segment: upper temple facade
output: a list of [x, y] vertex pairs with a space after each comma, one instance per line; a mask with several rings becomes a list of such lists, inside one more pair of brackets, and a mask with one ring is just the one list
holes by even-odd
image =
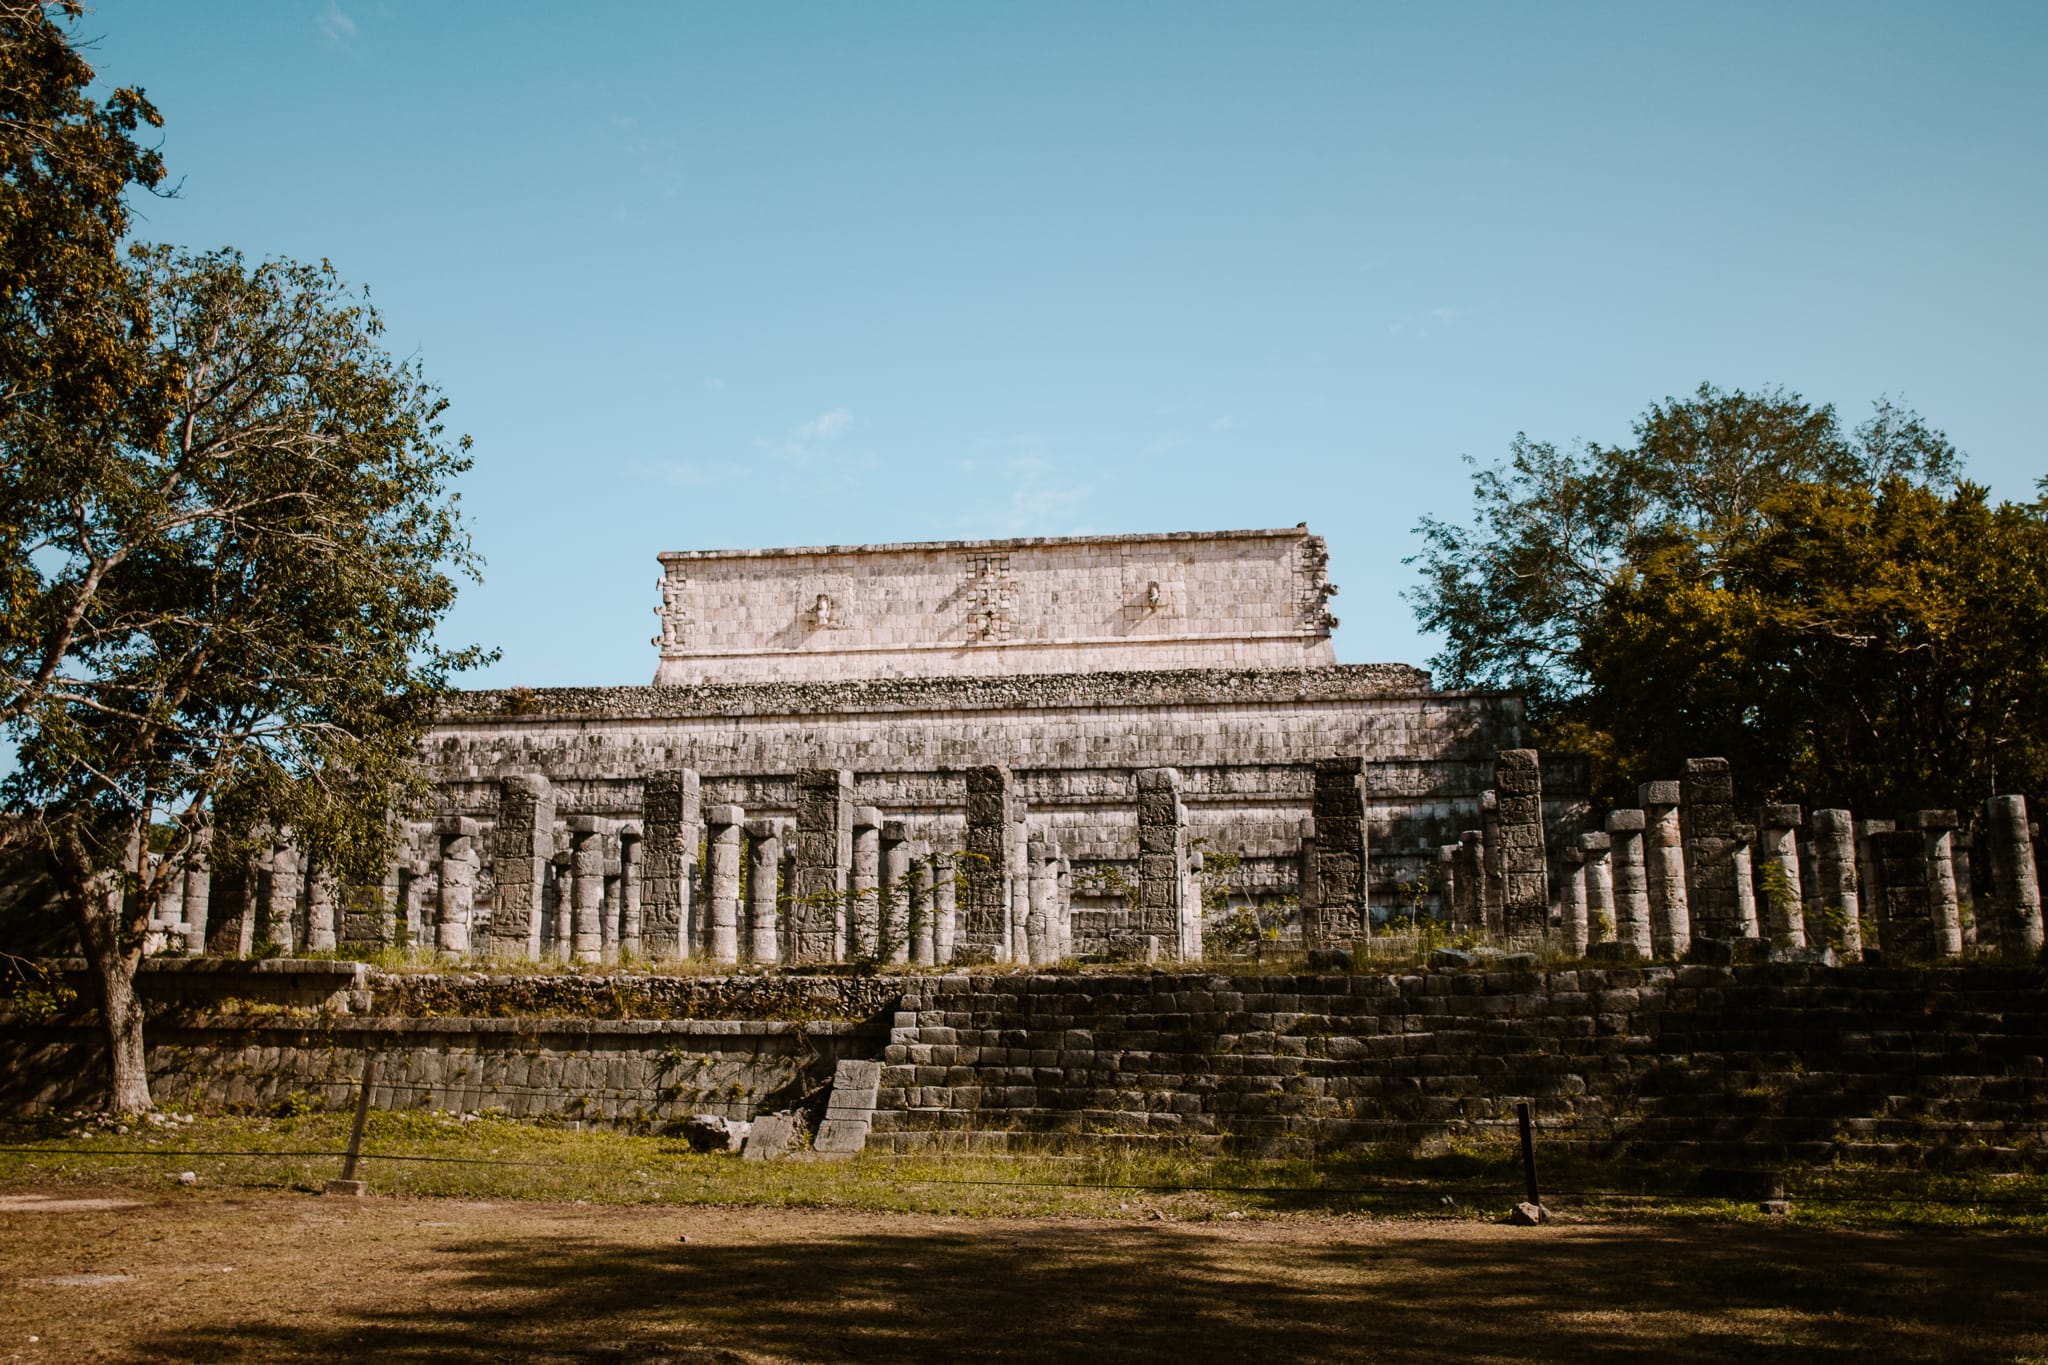
[[740, 550], [704, 550], [662, 553], [658, 685], [1111, 672], [1214, 668], [1250, 669], [1333, 666], [1326, 543], [1302, 526], [1277, 529]]

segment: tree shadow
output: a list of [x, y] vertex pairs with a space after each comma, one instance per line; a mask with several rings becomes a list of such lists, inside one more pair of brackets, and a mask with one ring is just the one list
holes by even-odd
[[1344, 1360], [1662, 1361], [2012, 1359], [2048, 1348], [2048, 1315], [2038, 1289], [2048, 1276], [2048, 1246], [2039, 1238], [1822, 1232], [1788, 1228], [1624, 1227], [1516, 1233], [1409, 1225], [1328, 1223], [1329, 1237], [1309, 1243], [1282, 1224], [964, 1223], [955, 1228], [805, 1234], [783, 1213], [775, 1224], [794, 1234], [760, 1242], [644, 1245], [585, 1234], [475, 1238], [419, 1250], [434, 1271], [412, 1283], [398, 1265], [352, 1309], [307, 1311], [297, 1322], [199, 1322], [129, 1344], [136, 1359], [153, 1360], [614, 1361], [843, 1360], [1190, 1362]]

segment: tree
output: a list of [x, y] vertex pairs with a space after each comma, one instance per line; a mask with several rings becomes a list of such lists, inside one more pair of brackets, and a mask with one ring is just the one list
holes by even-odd
[[442, 651], [431, 633], [454, 599], [453, 573], [476, 572], [450, 481], [468, 467], [467, 438], [450, 442], [440, 423], [446, 404], [413, 361], [396, 361], [381, 348], [376, 311], [348, 294], [331, 267], [272, 262], [249, 266], [232, 250], [195, 256], [154, 248], [133, 253], [126, 286], [150, 329], [137, 379], [99, 422], [67, 427], [24, 412], [0, 430], [5, 502], [14, 529], [12, 626], [0, 649], [0, 714], [20, 748], [19, 768], [0, 788], [7, 807], [31, 817], [87, 951], [112, 1061], [112, 1105], [121, 1112], [148, 1107], [141, 1014], [132, 988], [149, 912], [178, 861], [217, 820], [221, 857], [261, 819], [288, 826], [301, 846], [346, 878], [377, 880], [390, 834], [387, 813], [422, 790], [411, 764], [421, 729], [450, 672], [480, 661], [479, 650]]
[[1704, 385], [1692, 399], [1653, 405], [1637, 424], [1633, 446], [1568, 451], [1517, 436], [1506, 465], [1475, 471], [1476, 523], [1422, 522], [1424, 584], [1410, 596], [1423, 623], [1447, 636], [1436, 663], [1451, 683], [1523, 689], [1539, 742], [1592, 750], [1604, 795], [1619, 796], [1629, 778], [1672, 772], [1686, 755], [1725, 754], [1750, 795], [1800, 794], [1811, 800], [1957, 805], [2040, 781], [2040, 658], [2025, 645], [2048, 630], [2043, 584], [2043, 505], [1991, 507], [1983, 489], [1954, 482], [1960, 459], [1949, 442], [1915, 415], [1883, 401], [1854, 433], [1795, 395], [1724, 393]]

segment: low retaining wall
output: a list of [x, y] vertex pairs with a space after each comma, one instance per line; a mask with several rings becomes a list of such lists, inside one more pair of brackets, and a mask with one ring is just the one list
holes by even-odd
[[[1417, 1148], [1513, 1130], [1516, 1101], [1530, 1101], [1546, 1142], [1684, 1160], [1791, 1163], [1845, 1159], [1970, 1161], [2006, 1167], [2048, 1160], [2048, 975], [2039, 969], [1760, 965], [1239, 977], [1190, 974], [870, 977], [386, 976], [342, 964], [246, 964], [247, 980], [219, 967], [185, 974], [176, 990], [151, 978], [150, 1066], [156, 1095], [181, 1106], [269, 1108], [297, 1094], [336, 1108], [350, 1102], [366, 1055], [378, 1056], [377, 1104], [654, 1123], [705, 1111], [739, 1118], [790, 1107], [825, 1083], [841, 1058], [884, 1061], [870, 1145], [893, 1150], [1175, 1141], [1215, 1150], [1311, 1155], [1368, 1143]], [[0, 1110], [91, 1104], [103, 1075], [100, 1037], [87, 1018], [16, 1011], [0, 1018]], [[250, 1004], [257, 976], [273, 998], [322, 1006]], [[205, 1013], [207, 992], [240, 1010]], [[703, 1009], [754, 1017], [690, 1017]]]
[[1514, 1128], [1516, 1101], [1529, 1100], [1547, 1141], [1699, 1160], [1960, 1159], [2006, 1164], [2048, 1154], [2048, 999], [2041, 970], [1984, 968], [1932, 970], [1764, 965], [1299, 977], [1145, 976], [942, 977], [908, 981], [887, 1050], [871, 1145], [903, 1150], [958, 1143], [983, 1147], [1152, 1137], [1268, 1154], [1311, 1154], [1355, 1144], [1424, 1145]]

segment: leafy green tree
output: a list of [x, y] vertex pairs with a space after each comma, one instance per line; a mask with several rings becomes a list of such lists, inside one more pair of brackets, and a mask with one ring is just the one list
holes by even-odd
[[289, 826], [300, 845], [345, 878], [377, 879], [389, 839], [387, 813], [417, 797], [420, 781], [411, 765], [421, 729], [450, 672], [480, 661], [478, 650], [441, 651], [431, 634], [474, 562], [450, 484], [468, 466], [467, 441], [445, 436], [442, 399], [413, 361], [396, 361], [381, 348], [377, 313], [345, 290], [330, 267], [271, 262], [250, 266], [230, 250], [194, 256], [157, 248], [135, 252], [127, 285], [149, 327], [139, 381], [108, 421], [75, 427], [24, 419], [0, 428], [4, 502], [18, 537], [8, 567], [17, 588], [0, 660], [0, 713], [19, 748], [19, 768], [0, 788], [7, 808], [30, 818], [86, 949], [109, 1042], [114, 1108], [127, 1112], [150, 1105], [133, 982], [152, 904], [202, 831], [212, 832], [220, 859], [261, 819]]
[[1861, 804], [1958, 804], [2040, 782], [2040, 658], [2028, 642], [2048, 637], [2042, 585], [2043, 505], [1991, 507], [1982, 488], [1954, 482], [1960, 461], [1948, 440], [1913, 414], [1882, 401], [1866, 423], [1846, 433], [1833, 412], [1781, 391], [1752, 395], [1703, 387], [1691, 398], [1653, 405], [1637, 423], [1632, 445], [1565, 450], [1518, 435], [1506, 464], [1474, 471], [1477, 518], [1468, 525], [1427, 518], [1420, 527], [1422, 586], [1410, 595], [1421, 621], [1447, 640], [1434, 662], [1449, 684], [1522, 690], [1538, 742], [1592, 751], [1603, 796], [1620, 797], [1631, 779], [1674, 771], [1687, 755], [1725, 754], [1748, 792]]

